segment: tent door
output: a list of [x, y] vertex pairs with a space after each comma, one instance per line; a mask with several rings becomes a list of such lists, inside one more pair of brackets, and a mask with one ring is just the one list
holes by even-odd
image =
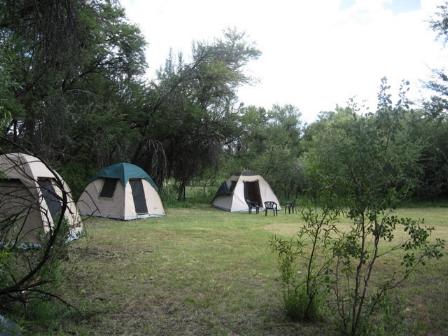
[[244, 193], [245, 199], [258, 204], [261, 207], [263, 207], [260, 191], [259, 184], [258, 180], [253, 182], [244, 182]]
[[136, 213], [139, 215], [144, 214], [148, 214], [148, 212], [144, 191], [143, 184], [141, 179], [130, 179], [129, 182], [131, 186], [134, 203]]
[[40, 187], [40, 190], [50, 212], [50, 213], [54, 223], [60, 214], [62, 209], [62, 203], [60, 198], [57, 194], [52, 183], [52, 178], [39, 178], [38, 183]]

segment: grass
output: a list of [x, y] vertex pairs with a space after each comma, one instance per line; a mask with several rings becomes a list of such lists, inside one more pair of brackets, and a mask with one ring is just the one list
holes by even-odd
[[[96, 219], [86, 222], [88, 237], [71, 244], [70, 257], [65, 265], [67, 276], [63, 297], [80, 308], [83, 313], [54, 313], [53, 323], [32, 323], [28, 325], [30, 335], [280, 335], [330, 335], [334, 333], [329, 323], [306, 324], [292, 323], [284, 316], [276, 258], [269, 249], [269, 240], [274, 233], [287, 236], [295, 233], [301, 223], [299, 215], [254, 215], [229, 213], [209, 208], [168, 209], [166, 218], [126, 222]], [[448, 335], [448, 256], [424, 267], [399, 290], [404, 298], [406, 319], [413, 322], [417, 335]], [[435, 227], [437, 236], [448, 240], [448, 208], [400, 208], [399, 215], [426, 218], [426, 223]], [[379, 266], [385, 272], [399, 262], [392, 258]]]

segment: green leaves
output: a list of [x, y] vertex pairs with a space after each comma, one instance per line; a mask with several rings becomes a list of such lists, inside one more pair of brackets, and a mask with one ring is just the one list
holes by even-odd
[[303, 255], [304, 242], [299, 239], [295, 240], [285, 240], [275, 236], [271, 239], [270, 243], [272, 251], [277, 253], [282, 282], [288, 287], [291, 286], [295, 286], [297, 282], [297, 271], [298, 273], [297, 264], [297, 260], [298, 256]]
[[394, 116], [398, 113], [412, 113], [412, 111], [403, 111], [402, 107], [392, 107], [385, 87], [380, 93], [381, 99], [380, 103], [381, 109], [375, 114], [367, 114], [361, 115], [356, 112], [356, 106], [345, 109], [338, 109], [335, 114], [331, 114], [319, 121], [320, 131], [312, 134], [312, 139], [309, 143], [305, 165], [307, 175], [311, 183], [311, 188], [323, 192], [332, 194], [327, 196], [331, 199], [337, 198], [349, 208], [354, 217], [368, 209], [380, 211], [397, 205], [399, 201], [408, 196], [410, 192], [415, 186], [419, 171], [418, 162], [422, 146], [416, 141], [411, 141], [411, 131], [406, 127], [401, 127], [401, 121]]
[[232, 155], [233, 161], [231, 167], [227, 168], [227, 173], [249, 168], [263, 175], [269, 182], [278, 196], [286, 201], [293, 201], [304, 188], [303, 166], [299, 157], [302, 151], [301, 142], [302, 128], [301, 113], [295, 106], [289, 105], [280, 106], [274, 105], [270, 110], [250, 106], [240, 109], [239, 126], [240, 133], [233, 143], [229, 144], [228, 153]]
[[[305, 158], [305, 171], [310, 183], [311, 194], [317, 196], [321, 204], [342, 209], [351, 223], [351, 230], [331, 239], [333, 258], [329, 269], [332, 275], [331, 283], [335, 294], [336, 306], [344, 332], [349, 335], [361, 335], [367, 330], [377, 311], [379, 304], [387, 292], [396, 287], [421, 265], [434, 258], [440, 258], [444, 244], [442, 240], [430, 241], [431, 228], [422, 227], [423, 221], [418, 221], [407, 218], [401, 218], [390, 213], [416, 186], [420, 171], [420, 159], [423, 147], [421, 141], [413, 135], [412, 126], [416, 116], [409, 108], [409, 103], [406, 97], [408, 83], [403, 83], [397, 104], [393, 105], [387, 81], [383, 78], [378, 98], [378, 109], [376, 113], [361, 113], [356, 103], [344, 109], [339, 108], [333, 113], [323, 114], [321, 119], [306, 132], [307, 150]], [[402, 268], [394, 273], [389, 279], [371, 281], [377, 271], [377, 261], [386, 254], [402, 252]], [[398, 240], [401, 235], [401, 227], [406, 235], [405, 241]]]
[[337, 234], [337, 230], [334, 224], [339, 213], [337, 210], [329, 209], [318, 210], [308, 206], [301, 212], [306, 224], [300, 228], [296, 239], [285, 240], [274, 236], [271, 240], [271, 249], [277, 254], [283, 289], [283, 294], [285, 309], [289, 317], [295, 320], [302, 320], [313, 321], [321, 317], [325, 297], [328, 293], [330, 282], [330, 269], [333, 258], [331, 251], [334, 239], [333, 235]]
[[433, 259], [439, 259], [443, 254], [442, 252], [445, 245], [445, 241], [438, 238], [434, 242], [430, 242], [429, 239], [434, 228], [430, 227], [422, 227], [423, 220], [418, 221], [407, 218], [402, 218], [400, 222], [408, 236], [407, 240], [402, 245], [403, 250], [407, 252], [403, 256], [402, 264], [406, 269], [407, 273], [411, 271], [418, 265], [425, 265], [428, 260]]
[[[187, 62], [180, 53], [177, 59], [171, 54], [167, 60], [165, 67], [159, 70], [157, 81], [153, 82], [146, 99], [145, 113], [138, 115], [136, 124], [141, 136], [140, 143], [144, 144], [150, 139], [160, 141], [166, 153], [166, 169], [163, 177], [174, 177], [179, 184], [179, 198], [184, 197], [185, 184], [206, 170], [216, 165], [224, 144], [232, 142], [237, 136], [239, 131], [237, 122], [238, 112], [235, 108], [238, 87], [250, 80], [244, 73], [244, 67], [249, 61], [258, 57], [259, 51], [246, 40], [244, 34], [226, 30], [223, 37], [209, 43], [198, 42], [193, 45], [191, 61]], [[138, 158], [147, 155], [151, 161], [153, 154], [149, 149], [145, 154], [143, 144], [133, 157]]]

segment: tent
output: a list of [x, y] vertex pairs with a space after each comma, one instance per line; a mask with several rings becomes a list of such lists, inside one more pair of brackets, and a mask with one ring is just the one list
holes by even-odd
[[[72, 199], [69, 187], [57, 173], [53, 173], [44, 163], [34, 156], [21, 153], [11, 153], [0, 156], [0, 227], [2, 240], [0, 244], [6, 244], [12, 239], [16, 239], [20, 243], [39, 245], [43, 237], [54, 228], [54, 224], [62, 209], [62, 190], [66, 192], [67, 198], [67, 207], [64, 216], [69, 226], [69, 239], [76, 239], [82, 231], [82, 222], [75, 204]], [[57, 179], [61, 180], [63, 190], [58, 186]]]
[[243, 211], [249, 211], [248, 201], [258, 205], [262, 210], [266, 201], [275, 201], [278, 205], [278, 209], [280, 209], [279, 201], [269, 185], [262, 176], [256, 174], [249, 171], [244, 171], [240, 174], [231, 176], [230, 178], [221, 184], [213, 200], [213, 206], [220, 209], [232, 212]]
[[90, 215], [125, 220], [166, 215], [155, 183], [151, 178], [144, 170], [137, 166], [129, 163], [118, 163], [113, 165], [103, 168], [91, 181], [86, 187], [79, 199], [77, 204], [80, 210], [81, 215]]

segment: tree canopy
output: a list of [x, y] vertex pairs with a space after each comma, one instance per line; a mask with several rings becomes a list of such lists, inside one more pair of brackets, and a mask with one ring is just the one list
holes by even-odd
[[[308, 125], [303, 122], [299, 108], [291, 105], [275, 105], [270, 108], [244, 105], [238, 99], [238, 89], [252, 81], [245, 71], [247, 64], [260, 56], [260, 52], [244, 33], [229, 29], [213, 40], [193, 42], [190, 57], [171, 53], [153, 81], [146, 80], [144, 76], [147, 66], [144, 54], [147, 45], [139, 28], [130, 22], [118, 1], [97, 0], [88, 2], [76, 0], [54, 1], [0, 0], [0, 113], [3, 135], [55, 164], [77, 195], [95, 171], [106, 165], [121, 161], [127, 161], [140, 165], [152, 175], [161, 188], [168, 181], [175, 181], [178, 199], [185, 199], [185, 188], [191, 181], [211, 172], [218, 179], [243, 169], [250, 169], [264, 175], [283, 200], [294, 200], [314, 182], [303, 174], [308, 161], [316, 151], [328, 151], [329, 166], [335, 167], [334, 173], [345, 154], [350, 161], [356, 158], [349, 155], [351, 142], [366, 141], [366, 147], [385, 145], [373, 140], [381, 130], [383, 138], [387, 139], [392, 126], [400, 130], [387, 146], [403, 142], [396, 150], [403, 159], [417, 143], [419, 147], [418, 161], [419, 173], [412, 183], [413, 196], [424, 198], [444, 197], [448, 196], [447, 163], [448, 140], [446, 75], [443, 70], [437, 70], [435, 80], [429, 83], [436, 95], [417, 111], [406, 98], [406, 84], [402, 88], [398, 105], [392, 106], [387, 81], [380, 87], [378, 108], [375, 117], [364, 115], [353, 106], [336, 107], [334, 111], [323, 112], [316, 121]], [[432, 26], [442, 39], [447, 40], [447, 7], [445, 3], [433, 19]], [[330, 146], [334, 141], [342, 146], [336, 149]]]

